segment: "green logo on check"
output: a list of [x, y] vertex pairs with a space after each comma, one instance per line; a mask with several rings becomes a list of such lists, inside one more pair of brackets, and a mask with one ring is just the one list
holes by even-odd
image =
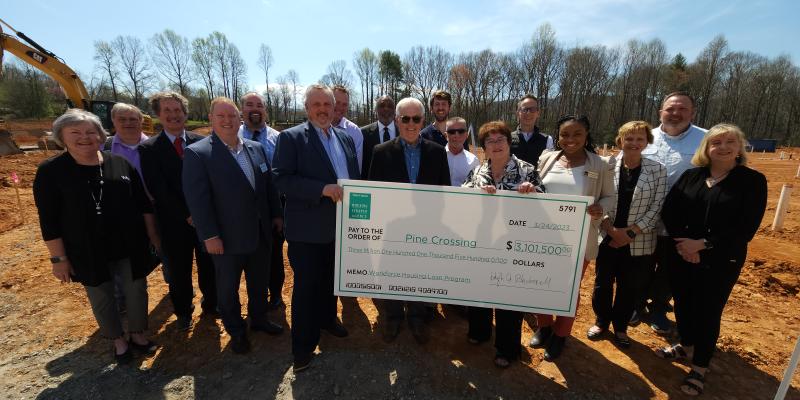
[[367, 193], [350, 193], [349, 206], [349, 219], [355, 219], [368, 220], [370, 219], [371, 201], [371, 194]]

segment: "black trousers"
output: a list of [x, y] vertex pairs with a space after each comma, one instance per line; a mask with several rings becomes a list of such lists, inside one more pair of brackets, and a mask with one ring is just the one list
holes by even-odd
[[271, 299], [277, 298], [281, 297], [283, 285], [285, 280], [283, 246], [285, 238], [283, 234], [272, 231], [272, 246], [270, 254], [269, 291], [269, 295]]
[[[606, 330], [612, 323], [615, 332], [626, 332], [629, 322], [638, 300], [641, 296], [647, 275], [647, 269], [652, 266], [652, 256], [631, 256], [629, 245], [614, 249], [608, 245], [610, 240], [606, 239], [601, 243], [596, 261], [596, 270], [594, 288], [592, 296], [592, 306], [596, 316], [596, 325]], [[616, 294], [614, 288], [616, 282]]]
[[716, 347], [716, 343], [719, 336], [721, 319], [723, 311], [733, 287], [737, 282], [743, 263], [734, 264], [724, 261], [707, 265], [686, 263], [674, 251], [673, 262], [670, 269], [670, 280], [672, 285], [675, 303], [675, 309], [677, 328], [681, 338], [681, 344], [685, 346], [694, 346], [692, 363], [700, 367], [708, 367]]
[[246, 323], [242, 317], [239, 290], [242, 272], [244, 271], [248, 297], [248, 317], [252, 326], [263, 325], [267, 322], [267, 292], [269, 281], [269, 250], [272, 242], [262, 239], [254, 252], [249, 254], [232, 254], [212, 255], [216, 273], [217, 296], [219, 304], [219, 310], [226, 330], [233, 338], [246, 334]]
[[390, 321], [402, 321], [407, 317], [409, 324], [423, 323], [428, 312], [427, 309], [428, 304], [423, 302], [419, 302], [396, 300], [383, 300], [382, 303], [383, 311], [386, 315], [386, 319]]
[[650, 305], [648, 307], [652, 314], [666, 314], [672, 296], [669, 277], [670, 259], [669, 255], [670, 251], [674, 251], [675, 243], [671, 238], [663, 236], [658, 236], [656, 249], [651, 264], [646, 268], [645, 283], [643, 291], [636, 304], [636, 309], [642, 311], [647, 303], [647, 299], [651, 300]]
[[192, 281], [192, 268], [193, 254], [196, 260], [198, 269], [198, 284], [203, 297], [202, 306], [203, 310], [214, 310], [217, 306], [217, 296], [214, 266], [210, 256], [206, 253], [193, 228], [187, 225], [168, 229], [162, 228], [163, 237], [162, 246], [168, 261], [170, 270], [169, 291], [176, 316], [190, 317], [193, 309], [192, 302], [194, 295]]
[[293, 355], [303, 355], [313, 352], [319, 342], [321, 328], [328, 326], [335, 322], [337, 317], [337, 298], [333, 294], [334, 276], [335, 246], [334, 242], [322, 244], [288, 241], [288, 255], [294, 275], [294, 283], [292, 295], [291, 314], [292, 351]]
[[[495, 347], [498, 355], [510, 360], [514, 360], [519, 358], [521, 351], [521, 332], [523, 316], [522, 312], [500, 309], [494, 309], [495, 329]], [[469, 324], [468, 337], [482, 342], [487, 340], [491, 337], [492, 323], [492, 308], [469, 307], [468, 312], [468, 320]]]

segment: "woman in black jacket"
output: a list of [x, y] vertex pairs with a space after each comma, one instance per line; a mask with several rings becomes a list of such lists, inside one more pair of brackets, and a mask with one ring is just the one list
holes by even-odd
[[[51, 257], [54, 276], [64, 283], [75, 281], [83, 284], [102, 335], [114, 341], [113, 351], [118, 364], [131, 361], [131, 347], [146, 353], [155, 352], [155, 345], [143, 335], [147, 325], [147, 287], [145, 277], [156, 265], [149, 246], [160, 247], [151, 205], [136, 169], [125, 159], [107, 152], [98, 151], [106, 136], [98, 117], [86, 111], [71, 109], [55, 120], [53, 127], [55, 140], [65, 146], [65, 152], [42, 163], [38, 168], [33, 186], [34, 197], [38, 210], [42, 235]], [[125, 338], [114, 294], [113, 275], [122, 277], [126, 301], [130, 342]]]
[[691, 369], [680, 388], [687, 395], [697, 395], [703, 392], [704, 379], [719, 336], [722, 312], [746, 258], [747, 246], [758, 229], [765, 210], [767, 197], [767, 182], [764, 175], [747, 167], [744, 134], [736, 125], [718, 124], [709, 130], [692, 159], [692, 163], [699, 167], [685, 171], [668, 194], [663, 205], [662, 218], [667, 230], [676, 243], [670, 265], [670, 282], [674, 297], [677, 327], [681, 338], [680, 343], [655, 351], [659, 356], [668, 359], [687, 359], [691, 361]]

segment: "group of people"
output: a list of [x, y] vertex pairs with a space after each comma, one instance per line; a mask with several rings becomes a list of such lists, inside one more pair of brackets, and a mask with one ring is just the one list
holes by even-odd
[[[348, 335], [337, 314], [337, 298], [333, 295], [335, 210], [344, 192], [337, 179], [356, 179], [476, 188], [491, 194], [500, 190], [589, 196], [595, 200], [587, 209], [592, 219], [582, 271], [597, 259], [592, 305], [596, 318], [586, 336], [595, 341], [609, 334], [620, 349], [632, 345], [626, 328], [646, 317], [659, 334], [672, 331], [666, 315], [672, 295], [680, 342], [655, 351], [666, 360], [689, 359], [692, 368], [680, 387], [687, 394], [700, 394], [719, 333], [722, 312], [745, 259], [748, 244], [758, 228], [766, 205], [766, 178], [748, 167], [744, 133], [735, 125], [719, 124], [706, 131], [692, 124], [695, 108], [693, 97], [683, 92], [669, 93], [661, 104], [657, 129], [640, 120], [621, 125], [615, 141], [621, 152], [608, 158], [597, 155], [587, 116], [562, 115], [553, 136], [542, 133], [536, 124], [540, 113], [538, 98], [528, 94], [517, 102], [517, 130], [498, 120], [480, 126], [476, 144], [484, 148], [484, 162], [468, 150], [466, 120], [449, 116], [453, 100], [448, 92], [436, 91], [429, 102], [434, 121], [425, 127], [425, 104], [414, 98], [378, 97], [375, 106], [376, 121], [361, 128], [346, 118], [350, 95], [346, 88], [311, 84], [304, 95], [308, 121], [280, 132], [269, 127], [264, 98], [254, 91], [244, 95], [238, 104], [224, 97], [212, 100], [209, 117], [213, 132], [206, 138], [185, 130], [188, 101], [175, 92], [158, 92], [149, 100], [164, 129], [149, 139], [141, 131], [142, 111], [131, 105], [117, 103], [111, 113], [117, 134], [108, 139], [96, 115], [71, 109], [54, 122], [53, 133], [67, 151], [41, 164], [33, 187], [43, 236], [51, 257], [54, 275], [63, 282], [82, 282], [102, 335], [113, 340], [113, 353], [119, 363], [130, 361], [133, 349], [151, 355], [158, 346], [147, 338], [147, 276], [160, 260], [180, 331], [192, 328], [192, 260], [197, 262], [203, 316], [221, 317], [235, 353], [249, 352], [248, 330], [282, 334], [283, 327], [269, 320], [269, 310], [282, 305], [283, 243], [288, 242], [288, 260], [294, 275], [291, 303], [291, 331], [295, 373], [310, 367], [322, 330], [340, 338]], [[521, 355], [522, 312], [469, 307], [467, 341], [478, 346], [491, 338], [494, 313], [496, 366], [506, 368]], [[416, 342], [428, 343], [432, 304], [383, 300], [378, 303], [383, 340], [391, 343], [399, 334], [405, 321]], [[573, 317], [536, 315], [537, 329], [528, 345], [545, 348], [544, 359], [553, 361], [562, 354], [574, 322]], [[242, 271], [247, 283], [249, 325], [242, 317], [238, 290]], [[128, 318], [128, 335], [122, 331], [121, 310]]]

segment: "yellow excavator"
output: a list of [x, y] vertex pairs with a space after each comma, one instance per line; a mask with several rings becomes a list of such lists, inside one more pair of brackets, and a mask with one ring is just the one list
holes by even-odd
[[[2, 65], [3, 52], [7, 51], [14, 55], [21, 60], [41, 71], [59, 83], [67, 99], [68, 107], [73, 108], [80, 108], [92, 112], [100, 118], [105, 129], [113, 134], [113, 125], [111, 119], [111, 110], [115, 102], [107, 101], [91, 100], [83, 83], [75, 72], [59, 57], [44, 48], [21, 32], [15, 30], [0, 18], [0, 69]], [[152, 119], [146, 114], [143, 121], [143, 131], [149, 135], [153, 133]], [[10, 35], [3, 32], [2, 24], [15, 34]]]

